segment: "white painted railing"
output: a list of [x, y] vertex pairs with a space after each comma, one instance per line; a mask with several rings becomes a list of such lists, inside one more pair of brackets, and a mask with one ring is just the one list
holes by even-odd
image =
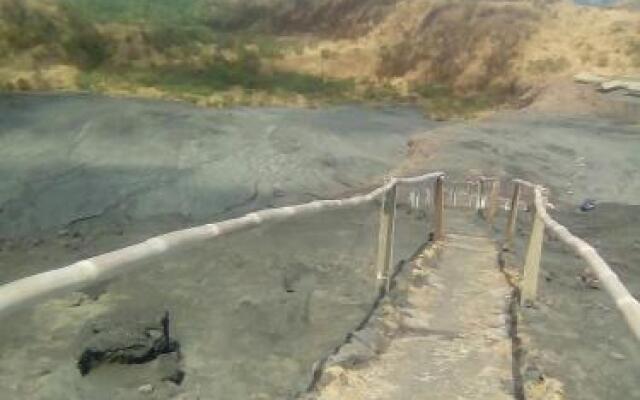
[[378, 248], [378, 276], [388, 282], [383, 286], [388, 287], [393, 238], [396, 195], [397, 184], [417, 184], [435, 180], [435, 239], [444, 238], [443, 217], [443, 185], [444, 173], [436, 172], [420, 176], [404, 178], [391, 178], [382, 186], [367, 194], [336, 200], [322, 200], [300, 205], [264, 210], [247, 214], [243, 217], [172, 232], [151, 238], [141, 243], [74, 263], [70, 265], [28, 277], [0, 286], [0, 319], [22, 307], [34, 304], [51, 296], [80, 289], [111, 278], [131, 272], [141, 265], [140, 261], [160, 256], [170, 250], [183, 245], [211, 239], [254, 228], [264, 223], [285, 221], [296, 216], [305, 215], [328, 210], [355, 207], [383, 197]]

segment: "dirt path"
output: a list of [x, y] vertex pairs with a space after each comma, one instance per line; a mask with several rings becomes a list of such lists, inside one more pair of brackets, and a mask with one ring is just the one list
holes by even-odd
[[399, 335], [391, 343], [387, 350], [364, 368], [348, 371], [328, 385], [320, 395], [321, 399], [483, 399], [508, 399], [519, 398], [514, 393], [511, 359], [511, 342], [507, 333], [506, 305], [509, 289], [497, 265], [497, 250], [482, 227], [464, 225], [475, 219], [470, 215], [449, 213], [449, 236], [440, 260], [435, 267], [422, 266], [417, 260], [415, 268], [425, 268], [429, 282], [421, 287], [411, 287], [406, 305], [400, 310], [403, 316]]

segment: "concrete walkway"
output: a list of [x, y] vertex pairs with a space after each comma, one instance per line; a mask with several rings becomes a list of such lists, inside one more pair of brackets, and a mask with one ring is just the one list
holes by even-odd
[[457, 211], [448, 213], [448, 239], [439, 261], [427, 261], [419, 257], [413, 262], [414, 273], [427, 275], [426, 283], [420, 287], [412, 286], [409, 291], [408, 302], [401, 310], [402, 317], [399, 332], [384, 353], [360, 369], [346, 370], [321, 391], [319, 399], [386, 399], [408, 400], [417, 399], [515, 399], [512, 375], [511, 341], [507, 334], [507, 306], [510, 289], [498, 267], [496, 247], [480, 223], [476, 226], [468, 225], [474, 216]]

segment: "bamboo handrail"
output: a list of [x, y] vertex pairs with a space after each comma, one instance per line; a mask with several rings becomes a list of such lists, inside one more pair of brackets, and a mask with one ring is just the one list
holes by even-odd
[[172, 232], [151, 238], [143, 242], [111, 252], [80, 261], [70, 265], [17, 280], [0, 286], [0, 319], [22, 307], [30, 305], [54, 295], [79, 289], [114, 277], [133, 270], [140, 266], [137, 262], [153, 258], [185, 244], [198, 242], [253, 228], [266, 222], [277, 222], [286, 220], [296, 216], [311, 214], [322, 211], [353, 207], [373, 201], [390, 191], [398, 184], [416, 184], [443, 177], [445, 173], [436, 172], [418, 176], [391, 178], [382, 186], [366, 194], [338, 200], [321, 200], [299, 205], [264, 210], [250, 213], [242, 217]]
[[608, 294], [612, 297], [616, 304], [616, 306], [623, 315], [628, 325], [637, 339], [640, 340], [640, 303], [630, 293], [620, 280], [616, 273], [615, 273], [593, 247], [583, 240], [572, 234], [567, 228], [556, 221], [549, 216], [546, 210], [545, 200], [540, 186], [534, 186], [536, 212], [538, 216], [544, 223], [545, 227], [555, 234], [563, 243], [570, 247], [582, 258], [590, 265]]

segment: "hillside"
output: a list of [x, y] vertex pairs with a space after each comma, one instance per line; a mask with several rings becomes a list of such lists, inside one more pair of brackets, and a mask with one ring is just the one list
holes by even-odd
[[0, 59], [0, 87], [9, 90], [89, 90], [118, 94], [182, 99], [209, 106], [237, 104], [285, 104], [306, 105], [321, 102], [400, 99], [423, 103], [431, 112], [445, 117], [451, 114], [467, 114], [504, 104], [525, 105], [546, 83], [583, 71], [612, 75], [634, 74], [640, 70], [640, 16], [631, 1], [625, 6], [605, 8], [583, 7], [564, 1], [542, 0], [499, 1], [439, 0], [186, 0], [174, 1], [0, 0], [0, 51], [7, 56]]

